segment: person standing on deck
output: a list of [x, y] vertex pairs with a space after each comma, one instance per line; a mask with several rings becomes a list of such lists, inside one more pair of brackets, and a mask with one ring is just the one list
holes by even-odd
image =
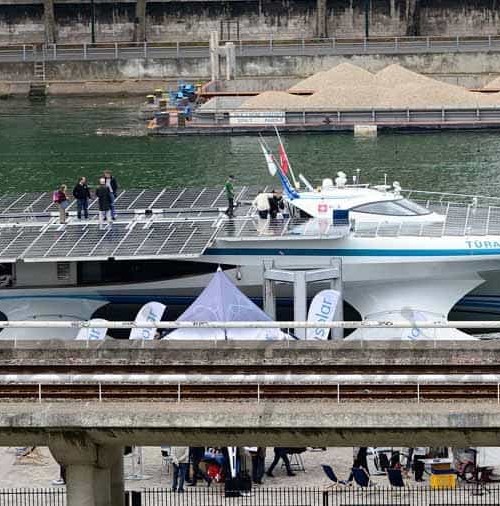
[[228, 179], [226, 180], [224, 188], [228, 202], [228, 207], [225, 213], [229, 218], [234, 218], [234, 179], [235, 179], [233, 175], [229, 175]]
[[53, 201], [58, 205], [59, 211], [59, 218], [60, 224], [66, 224], [66, 209], [69, 205], [69, 201], [67, 195], [67, 186], [63, 184], [59, 188], [54, 194]]
[[78, 182], [75, 186], [73, 190], [73, 195], [76, 200], [77, 204], [77, 216], [79, 220], [82, 218], [82, 211], [83, 213], [84, 219], [88, 219], [88, 207], [89, 201], [91, 197], [89, 189], [87, 183], [86, 177], [81, 177]]
[[116, 179], [112, 175], [111, 170], [105, 170], [103, 174], [104, 180], [105, 178], [105, 183], [108, 188], [110, 193], [111, 203], [111, 216], [112, 220], [116, 220], [116, 212], [114, 203], [117, 196], [118, 189], [118, 185]]
[[104, 176], [99, 181], [99, 185], [97, 188], [95, 193], [98, 200], [99, 212], [99, 222], [101, 228], [105, 221], [111, 221], [111, 212], [112, 200], [111, 193], [107, 185]]

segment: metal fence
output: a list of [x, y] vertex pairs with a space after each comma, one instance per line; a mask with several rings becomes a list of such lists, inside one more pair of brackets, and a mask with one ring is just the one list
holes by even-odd
[[30, 489], [20, 488], [18, 489], [0, 489], [0, 506], [66, 506], [66, 491], [63, 489]]
[[[408, 37], [328, 38], [309, 39], [305, 38], [289, 39], [277, 39], [270, 36], [266, 39], [254, 40], [233, 40], [236, 50], [236, 54], [241, 56], [290, 55], [332, 55], [442, 53], [500, 51], [500, 36], [460, 37]], [[207, 57], [209, 53], [208, 41], [177, 41], [165, 42], [143, 42], [137, 43], [127, 42], [91, 43], [76, 44], [10, 45], [0, 47], [0, 61], [32, 61], [99, 60], [153, 58], [186, 58]]]
[[[126, 506], [311, 506], [500, 506], [500, 484], [467, 484], [466, 486], [446, 489], [432, 489], [427, 486], [417, 487], [392, 488], [387, 486], [377, 486], [365, 488], [353, 487], [340, 487], [333, 489], [307, 488], [257, 488], [246, 494], [235, 497], [226, 497], [222, 488], [191, 488], [181, 494], [164, 488], [152, 488], [126, 493]], [[66, 506], [66, 493], [64, 489], [13, 489], [11, 490], [0, 490], [0, 506]]]
[[315, 110], [311, 109], [302, 111], [244, 111], [245, 118], [241, 119], [243, 112], [222, 110], [215, 111], [199, 109], [193, 116], [194, 120], [191, 126], [233, 126], [238, 127], [256, 125], [264, 126], [274, 124], [269, 120], [276, 119], [272, 116], [278, 113], [285, 119], [279, 126], [319, 126], [345, 127], [357, 124], [366, 124], [382, 126], [392, 126], [445, 125], [471, 125], [491, 125], [500, 124], [500, 107], [492, 107], [470, 108], [387, 109], [370, 108], [354, 110]]

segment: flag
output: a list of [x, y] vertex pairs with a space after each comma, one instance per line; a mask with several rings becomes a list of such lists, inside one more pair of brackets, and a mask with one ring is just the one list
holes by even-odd
[[[313, 299], [310, 306], [308, 314], [308, 323], [325, 322], [329, 323], [333, 321], [338, 304], [340, 300], [340, 294], [338, 291], [327, 289], [319, 292]], [[330, 332], [330, 328], [308, 328], [306, 333], [307, 339], [312, 339], [323, 340], [327, 339]]]
[[[146, 322], [159, 322], [166, 308], [165, 305], [154, 301], [146, 304], [140, 309], [135, 319], [135, 323], [138, 324]], [[144, 328], [136, 327], [131, 330], [130, 337], [131, 340], [141, 339], [148, 340], [153, 340], [157, 329], [155, 328]]]
[[282, 143], [280, 142], [279, 148], [280, 166], [282, 173], [286, 175], [288, 172], [290, 166], [289, 163], [288, 157], [286, 153], [285, 149]]
[[[80, 329], [75, 339], [76, 340], [104, 340], [107, 332], [107, 328], [91, 328], [85, 327]], [[104, 319], [91, 319], [89, 323], [104, 323], [108, 321]]]
[[277, 166], [273, 156], [267, 149], [262, 142], [259, 141], [260, 145], [265, 157], [269, 172], [271, 176], [275, 175], [277, 171]]

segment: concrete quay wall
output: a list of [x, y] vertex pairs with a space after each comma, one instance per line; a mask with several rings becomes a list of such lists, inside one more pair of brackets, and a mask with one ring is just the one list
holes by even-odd
[[500, 406], [496, 403], [435, 403], [366, 402], [360, 403], [337, 403], [332, 401], [262, 402], [180, 402], [126, 402], [64, 402], [0, 403], [0, 446], [53, 445], [75, 441], [79, 444], [86, 441], [93, 445], [138, 445], [149, 446], [167, 444], [198, 446], [254, 445], [265, 446], [441, 446], [444, 440], [448, 446], [498, 446], [500, 439]]
[[[96, 42], [115, 41], [169, 40], [176, 41], [208, 40], [210, 31], [219, 31], [221, 38], [232, 39], [238, 38], [251, 39], [270, 37], [315, 37], [319, 36], [358, 37], [365, 35], [367, 20], [370, 36], [388, 36], [420, 35], [429, 36], [482, 35], [497, 35], [500, 15], [498, 5], [490, 0], [380, 0], [367, 3], [363, 0], [338, 1], [316, 0], [214, 0], [210, 1], [188, 0], [150, 0], [146, 2], [95, 0], [93, 15], [89, 0], [57, 0], [51, 3], [40, 0], [0, 0], [0, 43], [41, 42], [91, 42], [92, 18]], [[52, 13], [44, 11], [52, 6]], [[367, 16], [365, 10], [368, 4]]]
[[369, 367], [390, 370], [395, 367], [414, 367], [431, 368], [435, 366], [452, 367], [468, 367], [481, 366], [496, 367], [500, 365], [500, 343], [494, 341], [472, 342], [364, 342], [279, 342], [273, 343], [251, 342], [227, 342], [223, 343], [150, 341], [141, 342], [119, 341], [89, 342], [87, 348], [76, 342], [53, 341], [16, 343], [8, 341], [0, 341], [0, 370], [18, 373], [41, 368], [57, 370], [62, 367], [66, 369], [77, 368], [92, 368], [101, 372], [113, 372], [112, 367], [130, 371], [139, 368], [160, 370], [163, 375], [173, 371], [165, 368], [187, 366], [202, 369], [207, 373], [223, 366], [243, 370], [278, 366], [293, 369], [301, 368], [306, 371], [317, 372], [322, 368], [327, 368], [331, 371], [344, 366], [356, 366], [365, 370]]
[[[400, 55], [364, 55], [342, 56], [331, 55], [301, 56], [242, 56], [236, 58], [236, 80], [227, 83], [227, 89], [233, 91], [258, 91], [268, 89], [287, 89], [294, 81], [319, 71], [328, 69], [343, 62], [349, 62], [374, 72], [394, 63], [398, 63], [411, 70], [448, 82], [471, 88], [479, 88], [500, 75], [500, 53], [479, 53], [471, 53]], [[134, 90], [141, 87], [137, 83], [142, 80], [160, 80], [177, 79], [210, 80], [210, 58], [202, 57], [178, 59], [174, 58], [94, 61], [46, 61], [46, 76], [49, 83], [48, 94], [94, 94], [105, 93], [111, 81], [130, 81], [130, 86], [123, 84], [121, 89], [116, 82], [114, 92], [121, 94], [133, 94]], [[14, 83], [28, 82], [34, 80], [34, 65], [30, 62], [1, 62], [0, 67], [0, 83], [3, 83], [4, 94], [25, 93], [22, 85]], [[92, 82], [95, 84], [81, 87], [81, 82]]]

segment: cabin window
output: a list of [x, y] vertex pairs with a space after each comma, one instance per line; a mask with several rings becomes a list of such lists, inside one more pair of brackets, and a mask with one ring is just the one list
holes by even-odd
[[66, 281], [70, 280], [70, 263], [68, 262], [58, 262], [57, 265], [57, 280], [60, 281]]
[[431, 213], [429, 210], [422, 206], [406, 199], [402, 199], [395, 201], [384, 201], [368, 203], [352, 208], [353, 211], [361, 213], [374, 214], [393, 216], [416, 216], [427, 215]]

